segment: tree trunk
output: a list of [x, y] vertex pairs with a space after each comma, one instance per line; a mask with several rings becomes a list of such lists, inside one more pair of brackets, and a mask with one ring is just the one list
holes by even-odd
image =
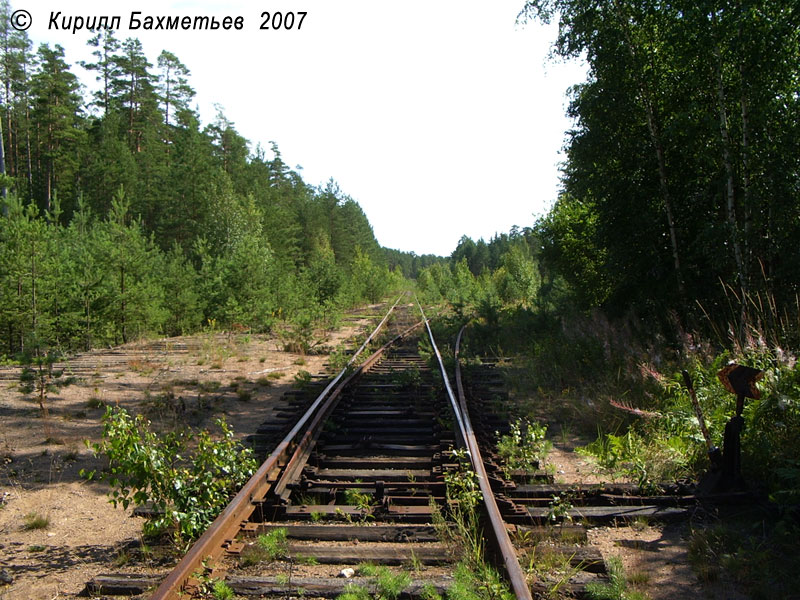
[[[5, 161], [5, 157], [3, 135], [2, 124], [0, 124], [0, 175], [5, 176], [6, 172]], [[2, 189], [2, 197], [4, 200], [7, 196], [7, 188], [3, 182]], [[6, 216], [8, 215], [8, 208], [4, 202], [3, 207], [3, 215]]]
[[[720, 125], [720, 132], [722, 143], [722, 157], [726, 175], [726, 200], [725, 205], [727, 221], [736, 264], [739, 283], [741, 317], [745, 318], [746, 300], [748, 290], [746, 273], [744, 269], [743, 258], [739, 237], [739, 229], [736, 217], [735, 202], [735, 174], [732, 162], [731, 151], [731, 144], [729, 132], [727, 112], [725, 104], [725, 95], [722, 74], [722, 60], [719, 48], [715, 43], [714, 52], [716, 64], [716, 80], [718, 109]], [[744, 325], [743, 321], [740, 326]]]
[[36, 242], [35, 238], [32, 238], [31, 243], [31, 311], [32, 309], [31, 319], [32, 331], [34, 335], [34, 340], [36, 344], [37, 352], [39, 347], [38, 336], [36, 335], [37, 325], [36, 284]]
[[[661, 139], [661, 135], [655, 112], [655, 106], [651, 92], [641, 72], [633, 73], [643, 101], [646, 114], [649, 133], [657, 161], [660, 193], [667, 221], [674, 269], [680, 300], [685, 303], [687, 299], [681, 265], [678, 241], [671, 196], [669, 189], [664, 148]], [[635, 65], [639, 65], [640, 61], [637, 55], [637, 48], [632, 38], [628, 24], [628, 20], [622, 12], [619, 2], [615, 1], [615, 7], [618, 21], [623, 30], [628, 49]]]
[[744, 233], [743, 238], [744, 264], [745, 272], [750, 274], [752, 267], [752, 257], [753, 249], [750, 243], [751, 235], [753, 205], [752, 207], [750, 169], [749, 112], [745, 78], [743, 66], [740, 64], [739, 68], [741, 84], [741, 93], [740, 97], [742, 128], [742, 181], [744, 216]]
[[27, 97], [26, 100], [26, 140], [27, 170], [28, 192], [29, 199], [33, 198], [32, 168], [31, 146], [30, 125], [30, 118], [29, 109], [27, 106]]
[[85, 312], [85, 350], [88, 351], [91, 349], [91, 316], [90, 301], [88, 291], [84, 298]]
[[122, 299], [121, 304], [121, 331], [122, 339], [123, 343], [127, 343], [126, 316], [125, 286], [125, 272], [124, 267], [120, 267], [121, 279], [121, 295]]

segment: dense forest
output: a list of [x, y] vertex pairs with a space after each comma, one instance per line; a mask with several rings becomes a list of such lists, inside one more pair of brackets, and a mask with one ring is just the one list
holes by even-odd
[[102, 29], [88, 41], [94, 59], [80, 65], [96, 76], [95, 92], [87, 93], [65, 59], [63, 48], [44, 44], [35, 49], [25, 33], [9, 27], [10, 3], [0, 3], [0, 93], [2, 97], [3, 200], [0, 236], [0, 356], [42, 348], [69, 350], [127, 341], [146, 334], [184, 334], [213, 323], [218, 327], [239, 326], [263, 332], [279, 321], [322, 324], [345, 306], [374, 301], [436, 259], [380, 248], [362, 208], [332, 181], [320, 189], [309, 185], [283, 162], [278, 145], [252, 147], [219, 108], [215, 121], [203, 127], [191, 105], [194, 95], [187, 66], [165, 49], [151, 65], [138, 39], [117, 39], [112, 31]]
[[[547, 216], [523, 230], [517, 229], [486, 242], [463, 239], [451, 257], [452, 273], [463, 258], [473, 276], [494, 272], [495, 292], [501, 292], [507, 276], [521, 277], [514, 264], [529, 259], [544, 290], [558, 290], [583, 312], [599, 308], [612, 317], [632, 314], [670, 328], [675, 318], [685, 328], [727, 327], [730, 322], [740, 335], [753, 322], [789, 333], [796, 325], [800, 268], [800, 9], [792, 2], [682, 3], [616, 1], [601, 4], [579, 0], [531, 0], [524, 5], [519, 20], [559, 21], [559, 33], [552, 52], [559, 59], [583, 58], [588, 64], [588, 79], [571, 88], [568, 112], [575, 125], [567, 134], [561, 193]], [[514, 257], [503, 257], [509, 247], [516, 248]]]
[[779, 316], [783, 307], [796, 306], [800, 269], [800, 70], [800, 11], [794, 2], [635, 2], [620, 0], [600, 4], [575, 0], [529, 0], [522, 18], [560, 21], [554, 53], [561, 58], [585, 57], [589, 66], [589, 80], [572, 88], [569, 112], [576, 124], [568, 137], [563, 191], [551, 213], [540, 225], [545, 257], [570, 283], [583, 306], [601, 305], [618, 315], [632, 307], [654, 316], [672, 310], [691, 326], [693, 315], [716, 314], [732, 306], [740, 328], [770, 302]]

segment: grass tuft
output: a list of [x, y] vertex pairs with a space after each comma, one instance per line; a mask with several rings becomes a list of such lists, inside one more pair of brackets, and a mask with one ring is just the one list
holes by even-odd
[[288, 551], [287, 534], [288, 532], [286, 528], [277, 528], [265, 534], [259, 535], [255, 543], [247, 547], [242, 553], [240, 557], [240, 562], [241, 566], [251, 566], [263, 562], [269, 562], [285, 556]]
[[24, 520], [24, 530], [28, 531], [35, 530], [41, 530], [49, 528], [50, 522], [49, 517], [41, 515], [34, 512], [32, 512], [25, 515]]

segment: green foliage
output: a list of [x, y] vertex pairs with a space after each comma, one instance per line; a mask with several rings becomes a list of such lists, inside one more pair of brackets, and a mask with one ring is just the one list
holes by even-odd
[[352, 304], [356, 304], [365, 302], [374, 303], [379, 302], [387, 291], [390, 275], [388, 269], [374, 263], [373, 259], [359, 247], [356, 248], [351, 270], [351, 276], [348, 280], [348, 289], [349, 299]]
[[337, 600], [370, 600], [371, 596], [368, 590], [364, 587], [358, 584], [348, 583], [345, 587], [345, 591], [341, 594], [337, 596]]
[[409, 574], [405, 572], [393, 573], [386, 567], [378, 568], [378, 572], [374, 582], [375, 592], [376, 597], [383, 600], [397, 600], [402, 591], [410, 585], [411, 581]]
[[503, 256], [500, 268], [494, 274], [495, 284], [501, 299], [507, 304], [516, 304], [526, 306], [532, 305], [536, 297], [540, 283], [540, 279], [536, 264], [529, 255], [527, 246], [518, 244], [511, 247]]
[[523, 470], [532, 472], [541, 467], [552, 445], [546, 438], [547, 427], [529, 419], [518, 419], [510, 424], [510, 433], [499, 437], [496, 447], [499, 455], [503, 461], [503, 467], [508, 478], [510, 472], [516, 470]]
[[[549, 215], [536, 226], [544, 242], [542, 270], [569, 283], [569, 295], [582, 308], [602, 306], [618, 315], [634, 309], [639, 315], [660, 320], [669, 310], [693, 326], [702, 304], [723, 332], [731, 318], [736, 336], [768, 296], [774, 300], [779, 316], [794, 309], [798, 278], [796, 244], [800, 231], [794, 212], [798, 199], [796, 183], [799, 102], [796, 93], [800, 36], [791, 2], [783, 1], [713, 7], [634, 2], [592, 3], [581, 0], [527, 0], [521, 18], [560, 22], [553, 55], [588, 61], [590, 77], [572, 89], [568, 112], [576, 124], [568, 134], [562, 194]], [[729, 283], [733, 297], [727, 295], [718, 281]]]
[[[336, 600], [363, 600], [370, 597], [379, 600], [396, 600], [400, 595], [411, 583], [411, 579], [408, 573], [402, 571], [394, 574], [387, 566], [379, 566], [369, 563], [363, 563], [358, 566], [357, 570], [358, 576], [370, 577], [369, 588], [353, 584], [347, 586], [345, 593], [339, 595]], [[369, 593], [370, 588], [373, 594]]]
[[442, 600], [441, 596], [433, 585], [429, 583], [424, 584], [422, 589], [421, 594], [423, 600]]
[[574, 507], [569, 494], [562, 493], [558, 495], [554, 495], [552, 500], [549, 504], [547, 514], [547, 518], [548, 522], [573, 521], [570, 512]]
[[460, 549], [462, 557], [455, 570], [454, 581], [448, 591], [448, 598], [463, 600], [511, 600], [514, 596], [495, 570], [486, 563], [484, 557], [483, 532], [479, 523], [478, 510], [481, 494], [477, 478], [471, 467], [468, 455], [464, 449], [452, 450], [459, 468], [445, 474], [446, 492], [453, 527], [446, 527], [434, 510], [434, 522], [438, 532], [444, 539], [452, 542]]
[[311, 382], [311, 374], [307, 371], [303, 370], [299, 370], [294, 377], [294, 384], [298, 387], [303, 388], [308, 386]]
[[461, 562], [456, 565], [453, 582], [447, 592], [447, 600], [511, 600], [515, 597], [496, 571], [484, 563], [471, 564], [467, 562]]
[[[92, 60], [80, 64], [95, 75], [99, 85], [87, 109], [61, 47], [42, 44], [34, 57], [27, 34], [6, 27], [0, 57], [5, 85], [3, 141], [6, 161], [0, 215], [0, 314], [2, 356], [9, 357], [30, 349], [34, 338], [44, 347], [74, 350], [125, 342], [144, 336], [192, 334], [213, 318], [225, 329], [237, 324], [254, 331], [268, 331], [279, 321], [309, 320], [320, 330], [333, 327], [342, 308], [382, 298], [389, 289], [404, 284], [401, 268], [392, 272], [362, 209], [333, 182], [315, 190], [285, 164], [275, 143], [268, 153], [258, 145], [254, 151], [220, 110], [214, 122], [203, 128], [192, 109], [188, 67], [175, 55], [163, 50], [154, 69], [138, 39], [119, 40], [108, 30], [89, 39]], [[412, 254], [392, 252], [392, 267], [417, 259]], [[0, 20], [9, 23], [10, 5], [2, 4]]]
[[734, 518], [693, 528], [688, 544], [688, 555], [689, 561], [698, 578], [704, 583], [717, 581], [721, 579], [733, 581], [746, 590], [752, 598], [767, 600], [771, 598], [788, 597], [793, 593], [793, 574], [797, 571], [798, 563], [795, 549], [798, 532], [797, 523], [791, 519], [781, 519], [777, 521], [757, 510], [753, 510]]
[[312, 349], [315, 332], [315, 320], [313, 315], [307, 311], [302, 311], [297, 314], [289, 323], [287, 330], [280, 335], [285, 340], [284, 347], [285, 351], [306, 354]]
[[[127, 509], [131, 502], [138, 505], [151, 504], [159, 514], [149, 518], [145, 526], [146, 534], [155, 534], [170, 531], [177, 545], [183, 546], [201, 534], [228, 502], [233, 494], [246, 482], [256, 467], [251, 450], [241, 447], [224, 421], [218, 419], [217, 424], [221, 431], [221, 439], [215, 440], [207, 430], [195, 434], [189, 431], [179, 431], [157, 434], [150, 429], [150, 423], [140, 415], [132, 417], [123, 409], [108, 408], [103, 419], [103, 442], [88, 445], [97, 454], [104, 454], [108, 459], [108, 469], [102, 472], [83, 473], [87, 478], [107, 481], [111, 488], [109, 495], [111, 503]], [[195, 449], [190, 453], [190, 441]]]
[[353, 488], [349, 488], [344, 490], [344, 500], [346, 505], [353, 505], [362, 510], [370, 510], [374, 502], [373, 494], [366, 492], [362, 492]]
[[[800, 460], [800, 453], [795, 451], [800, 440], [800, 408], [797, 401], [800, 396], [800, 370], [794, 355], [779, 348], [770, 348], [755, 339], [753, 345], [740, 349], [738, 356], [723, 352], [712, 358], [697, 355], [691, 370], [697, 396], [714, 444], [721, 448], [725, 425], [734, 413], [736, 397], [723, 388], [716, 375], [733, 358], [735, 362], [764, 370], [764, 377], [757, 383], [762, 395], [758, 400], [747, 400], [744, 412], [745, 425], [742, 435], [742, 467], [746, 480], [766, 486], [776, 503], [792, 505], [799, 496], [800, 480], [796, 466]], [[642, 370], [649, 383], [653, 384], [651, 406], [658, 411], [658, 416], [637, 424], [637, 428], [616, 439], [609, 439], [608, 457], [619, 464], [629, 460], [641, 477], [648, 468], [667, 476], [678, 477], [682, 474], [696, 473], [707, 466], [706, 453], [696, 416], [679, 373], [663, 375], [648, 367]]]
[[260, 535], [257, 539], [257, 545], [268, 553], [269, 560], [273, 560], [286, 554], [288, 550], [287, 538], [288, 530], [285, 528], [278, 528], [266, 534]]
[[606, 434], [599, 436], [597, 440], [577, 451], [596, 460], [599, 467], [615, 477], [624, 477], [632, 479], [645, 493], [657, 491], [659, 483], [667, 482], [682, 478], [690, 474], [689, 461], [691, 457], [691, 449], [687, 447], [679, 437], [668, 437], [666, 433], [651, 428], [649, 436], [644, 436], [631, 429], [623, 435]]
[[558, 199], [549, 213], [537, 226], [542, 237], [543, 245], [542, 257], [550, 268], [565, 278], [570, 286], [570, 291], [580, 306], [589, 307], [602, 305], [609, 293], [609, 285], [604, 267], [607, 259], [607, 251], [601, 247], [597, 237], [597, 214], [590, 200], [576, 200], [567, 194], [563, 194]]
[[532, 307], [537, 303], [541, 284], [537, 255], [540, 244], [532, 230], [513, 228], [510, 234], [500, 234], [487, 243], [480, 239], [477, 244], [464, 235], [448, 263], [435, 263], [421, 270], [417, 278], [417, 285], [421, 299], [428, 303], [438, 303], [444, 300], [451, 305], [460, 319], [477, 312], [489, 322], [496, 324], [496, 314], [502, 305], [518, 307]]
[[457, 461], [458, 469], [445, 473], [445, 480], [448, 500], [454, 501], [464, 515], [474, 513], [481, 499], [481, 494], [477, 477], [472, 469], [466, 449], [453, 449], [453, 456]]

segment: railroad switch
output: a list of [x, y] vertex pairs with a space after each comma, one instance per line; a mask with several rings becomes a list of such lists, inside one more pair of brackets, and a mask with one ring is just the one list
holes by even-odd
[[729, 420], [725, 427], [723, 439], [723, 447], [721, 451], [712, 444], [688, 373], [684, 371], [683, 376], [695, 407], [702, 431], [707, 443], [711, 466], [708, 473], [700, 480], [699, 488], [702, 493], [714, 493], [746, 489], [746, 484], [741, 472], [741, 433], [744, 427], [743, 411], [745, 398], [760, 399], [760, 393], [755, 383], [763, 377], [763, 371], [750, 367], [731, 363], [717, 373], [719, 380], [726, 389], [737, 396], [735, 414]]
[[754, 368], [731, 363], [719, 371], [717, 375], [724, 387], [729, 391], [737, 395], [736, 412], [726, 425], [724, 433], [722, 461], [722, 476], [720, 482], [720, 490], [729, 490], [742, 489], [746, 487], [741, 471], [741, 433], [744, 427], [744, 420], [742, 416], [745, 398], [760, 399], [760, 392], [755, 383], [763, 377], [764, 372]]

